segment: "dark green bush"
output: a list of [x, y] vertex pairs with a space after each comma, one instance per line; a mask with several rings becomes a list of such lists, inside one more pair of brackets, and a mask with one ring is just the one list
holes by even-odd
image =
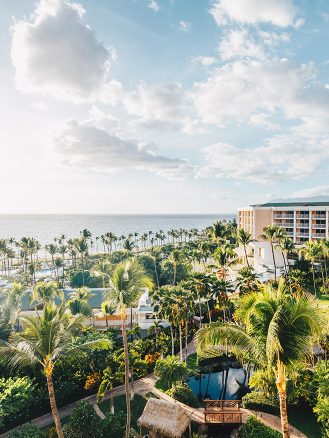
[[198, 400], [189, 387], [185, 384], [181, 383], [177, 383], [177, 384], [167, 391], [167, 394], [172, 397], [176, 400], [192, 407], [199, 407], [200, 405]]
[[73, 272], [70, 278], [70, 283], [71, 287], [76, 288], [78, 288], [84, 286], [91, 288], [101, 288], [103, 283], [102, 282], [102, 278], [100, 277], [92, 276], [89, 271], [85, 271], [83, 275], [83, 271], [76, 271], [78, 272]]
[[8, 438], [45, 438], [46, 436], [42, 430], [37, 426], [32, 424], [27, 424], [16, 430], [12, 432], [8, 435]]
[[243, 425], [241, 433], [241, 438], [278, 438], [282, 437], [282, 434], [271, 428], [266, 426], [259, 421], [255, 417], [251, 416], [247, 418], [247, 422]]
[[275, 398], [268, 399], [263, 393], [253, 391], [247, 394], [242, 398], [242, 407], [248, 409], [265, 412], [275, 415], [277, 415], [280, 413], [279, 408], [278, 400]]
[[65, 425], [63, 429], [65, 437], [70, 438], [103, 438], [103, 432], [102, 421], [95, 412], [93, 407], [89, 403], [83, 402], [79, 402], [75, 408], [70, 418], [69, 423]]

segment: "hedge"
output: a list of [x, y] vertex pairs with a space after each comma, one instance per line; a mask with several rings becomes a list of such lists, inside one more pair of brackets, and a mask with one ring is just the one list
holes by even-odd
[[247, 418], [247, 422], [242, 426], [241, 433], [241, 438], [282, 438], [282, 434], [258, 421], [255, 417], [251, 416]]

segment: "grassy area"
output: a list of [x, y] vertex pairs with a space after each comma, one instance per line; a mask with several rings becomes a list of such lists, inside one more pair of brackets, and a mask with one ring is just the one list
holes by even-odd
[[161, 379], [160, 379], [155, 383], [155, 387], [160, 390], [164, 392], [165, 392], [171, 388]]
[[289, 407], [288, 410], [289, 423], [298, 429], [302, 432], [309, 438], [321, 438], [321, 429], [311, 408]]
[[[144, 397], [140, 395], [135, 395], [133, 400], [131, 402], [131, 424], [134, 429], [138, 430], [137, 421], [141, 415], [143, 411], [147, 401], [147, 396]], [[126, 404], [125, 395], [121, 395], [114, 398], [114, 402], [115, 412], [126, 412]], [[106, 415], [110, 414], [110, 406], [109, 399], [100, 404], [100, 408], [103, 412]]]
[[198, 362], [198, 358], [197, 353], [192, 353], [192, 354], [188, 356], [186, 362], [188, 367], [192, 372], [193, 373], [198, 373], [199, 371]]

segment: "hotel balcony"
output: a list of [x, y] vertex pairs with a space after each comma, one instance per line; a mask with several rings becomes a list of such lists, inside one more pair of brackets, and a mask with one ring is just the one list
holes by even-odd
[[327, 217], [325, 213], [324, 215], [312, 215], [312, 219], [315, 219], [326, 220]]
[[298, 233], [297, 232], [296, 237], [300, 237], [309, 238], [309, 233]]
[[326, 224], [312, 224], [312, 228], [315, 229], [326, 229]]
[[309, 214], [298, 214], [297, 212], [297, 218], [309, 219], [307, 218], [309, 218]]
[[327, 236], [326, 235], [325, 233], [312, 233], [312, 238], [316, 238], [323, 239]]
[[274, 212], [274, 219], [294, 219], [294, 215], [292, 214], [275, 214]]

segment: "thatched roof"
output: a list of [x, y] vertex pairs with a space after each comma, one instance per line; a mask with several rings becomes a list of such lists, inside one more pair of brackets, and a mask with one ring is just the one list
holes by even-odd
[[190, 417], [186, 412], [179, 404], [160, 399], [150, 398], [147, 403], [141, 416], [138, 421], [139, 426], [158, 433], [167, 438], [181, 438], [189, 425], [190, 421]]

